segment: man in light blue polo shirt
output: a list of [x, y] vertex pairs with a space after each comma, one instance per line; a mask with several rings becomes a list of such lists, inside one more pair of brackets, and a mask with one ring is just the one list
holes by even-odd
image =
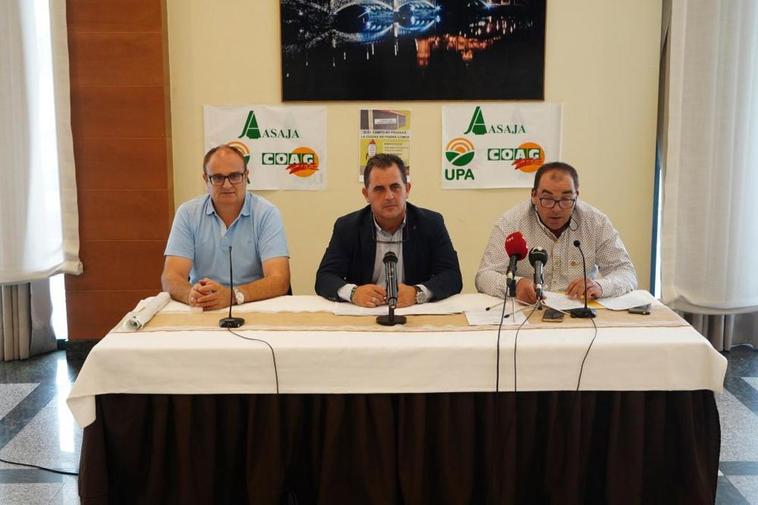
[[[165, 252], [165, 263], [161, 279], [163, 288], [175, 300], [208, 310], [228, 307], [231, 301], [237, 304], [279, 296], [288, 293], [290, 282], [289, 255], [282, 220], [278, 209], [265, 199], [247, 192], [246, 187], [248, 172], [244, 158], [240, 152], [230, 146], [222, 145], [208, 151], [203, 161], [203, 177], [209, 193], [184, 203], [177, 210]], [[232, 257], [234, 293], [230, 292], [230, 247]]]

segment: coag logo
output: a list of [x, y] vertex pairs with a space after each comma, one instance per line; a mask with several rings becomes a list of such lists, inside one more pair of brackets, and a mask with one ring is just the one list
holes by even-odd
[[527, 142], [522, 144], [517, 148], [512, 165], [515, 170], [519, 170], [528, 173], [536, 172], [544, 163], [545, 159], [545, 153], [541, 146], [532, 142]]
[[459, 137], [451, 140], [447, 145], [445, 155], [447, 159], [452, 165], [460, 167], [466, 165], [472, 161], [475, 155], [475, 147], [467, 138]]
[[233, 141], [226, 144], [240, 152], [243, 156], [246, 165], [248, 164], [250, 157], [250, 151], [248, 147], [245, 143], [237, 141]]
[[308, 177], [318, 171], [319, 161], [317, 153], [311, 147], [298, 147], [289, 153], [284, 152], [280, 153], [268, 152], [262, 154], [262, 165], [274, 165], [285, 166], [291, 175], [302, 177]]

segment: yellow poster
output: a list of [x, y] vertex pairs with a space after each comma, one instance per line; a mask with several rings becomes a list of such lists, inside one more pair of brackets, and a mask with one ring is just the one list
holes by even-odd
[[411, 111], [404, 110], [361, 109], [360, 114], [360, 133], [359, 164], [359, 182], [363, 183], [363, 173], [367, 160], [378, 153], [394, 154], [400, 157], [404, 162], [408, 170], [408, 175], [410, 179], [410, 161]]

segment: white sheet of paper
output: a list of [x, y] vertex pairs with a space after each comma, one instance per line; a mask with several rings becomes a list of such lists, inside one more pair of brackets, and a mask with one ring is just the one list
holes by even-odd
[[[396, 309], [395, 313], [399, 315], [441, 315], [462, 313], [468, 310], [481, 310], [489, 306], [497, 304], [498, 299], [484, 294], [458, 294], [442, 300]], [[335, 303], [333, 309], [334, 315], [380, 315], [387, 314], [388, 308], [386, 305], [373, 308], [365, 308], [355, 305], [347, 303]]]
[[574, 299], [570, 298], [564, 294], [550, 291], [545, 291], [545, 304], [550, 307], [559, 310], [567, 310], [584, 307], [584, 303], [583, 300]]
[[655, 299], [648, 291], [642, 290], [636, 290], [621, 296], [597, 299], [597, 302], [611, 310], [626, 310], [630, 308], [651, 303], [655, 303]]
[[[478, 310], [466, 311], [465, 315], [470, 326], [489, 325], [498, 325], [502, 312], [503, 311], [494, 309], [489, 311], [483, 310]], [[515, 312], [515, 315], [506, 313], [506, 316], [503, 321], [503, 326], [517, 326], [524, 322], [526, 318], [524, 311]]]

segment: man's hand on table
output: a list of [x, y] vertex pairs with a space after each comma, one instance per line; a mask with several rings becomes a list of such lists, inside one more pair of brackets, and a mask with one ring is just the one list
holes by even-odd
[[357, 287], [352, 297], [351, 302], [356, 305], [363, 307], [367, 307], [372, 308], [386, 303], [386, 292], [384, 287], [373, 284], [366, 284]]
[[415, 286], [411, 286], [401, 283], [398, 286], [398, 294], [397, 307], [400, 308], [407, 307], [415, 304], [416, 300], [416, 290]]
[[517, 300], [530, 304], [534, 304], [537, 300], [535, 287], [532, 279], [524, 277], [518, 280], [516, 287], [516, 296]]
[[205, 278], [192, 286], [188, 298], [188, 304], [193, 307], [201, 307], [205, 310], [210, 310], [224, 308], [229, 306], [231, 299], [231, 292], [230, 288], [226, 287], [211, 279]]
[[[577, 278], [569, 283], [566, 289], [566, 294], [569, 298], [580, 299], [584, 299], [585, 289], [585, 278]], [[588, 278], [586, 279], [587, 285], [587, 296], [588, 300], [596, 299], [601, 297], [603, 291], [601, 286], [594, 280]]]

